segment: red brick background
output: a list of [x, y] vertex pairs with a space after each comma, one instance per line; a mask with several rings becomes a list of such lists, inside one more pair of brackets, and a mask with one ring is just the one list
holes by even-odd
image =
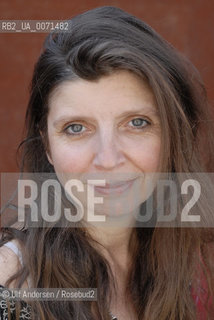
[[[97, 1], [88, 0], [78, 1], [64, 0], [56, 1], [38, 0], [34, 1], [18, 0], [0, 0], [0, 14], [1, 20], [6, 19], [14, 19], [18, 20], [25, 19], [66, 19], [81, 12], [98, 6], [107, 5], [112, 5], [120, 7], [144, 20], [148, 23], [177, 48], [190, 58], [190, 60], [194, 63], [201, 73], [206, 85], [210, 102], [213, 106], [214, 96], [214, 66], [213, 62], [214, 56], [214, 1], [208, 0], [167, 0]], [[45, 34], [39, 33], [32, 34], [28, 33], [14, 34], [4, 33], [0, 33], [0, 95], [1, 99], [0, 108], [0, 172], [4, 172], [19, 171], [15, 159], [16, 148], [21, 140], [25, 111], [29, 95], [28, 91], [34, 65], [39, 55]]]

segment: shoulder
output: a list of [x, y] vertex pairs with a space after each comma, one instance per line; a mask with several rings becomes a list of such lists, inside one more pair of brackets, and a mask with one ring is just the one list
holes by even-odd
[[[22, 267], [18, 256], [12, 249], [3, 245], [3, 246], [0, 247], [0, 285], [5, 286], [7, 280], [13, 275]], [[18, 248], [20, 248], [19, 244], [17, 240], [12, 240], [11, 242]], [[11, 282], [11, 287], [13, 286]]]

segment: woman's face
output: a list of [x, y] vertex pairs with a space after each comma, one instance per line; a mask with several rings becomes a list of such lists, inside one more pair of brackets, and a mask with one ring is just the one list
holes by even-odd
[[[128, 71], [118, 71], [110, 75], [102, 77], [98, 80], [94, 81], [78, 80], [65, 82], [53, 91], [49, 100], [48, 129], [49, 151], [48, 157], [63, 185], [72, 175], [78, 177], [85, 183], [86, 179], [93, 178], [106, 179], [107, 186], [95, 186], [96, 195], [104, 198], [109, 208], [117, 205], [112, 200], [115, 196], [118, 204], [119, 199], [126, 199], [131, 190], [141, 190], [139, 196], [134, 195], [133, 206], [138, 206], [149, 196], [145, 194], [146, 182], [151, 173], [160, 171], [161, 131], [159, 118], [155, 99], [151, 90], [138, 76]], [[111, 198], [111, 204], [107, 201]], [[106, 210], [100, 209], [102, 213]]]

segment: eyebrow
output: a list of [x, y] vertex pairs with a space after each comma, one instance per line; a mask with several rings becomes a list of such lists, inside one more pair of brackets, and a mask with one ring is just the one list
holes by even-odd
[[[94, 121], [94, 117], [93, 119], [92, 117], [79, 114], [80, 115], [74, 115], [70, 114], [72, 115], [64, 115], [59, 118], [53, 122], [53, 126], [56, 127], [64, 123], [72, 121]], [[157, 117], [158, 117], [158, 110], [155, 108], [148, 108], [144, 107], [139, 109], [127, 111], [121, 114], [117, 117], [115, 118], [121, 118], [130, 116], [134, 114], [140, 114], [145, 113], [145, 115], [151, 115]]]

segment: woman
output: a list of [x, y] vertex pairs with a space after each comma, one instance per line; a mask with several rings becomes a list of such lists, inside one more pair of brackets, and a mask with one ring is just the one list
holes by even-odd
[[[97, 288], [97, 301], [31, 301], [30, 317], [38, 319], [162, 319], [212, 319], [213, 310], [210, 302], [213, 295], [212, 251], [213, 229], [185, 228], [156, 228], [153, 223], [150, 228], [144, 224], [138, 226], [135, 220], [154, 190], [156, 182], [147, 194], [148, 182], [161, 172], [168, 174], [183, 172], [187, 174], [212, 170], [213, 151], [206, 95], [198, 73], [190, 63], [145, 23], [118, 8], [112, 7], [101, 7], [86, 12], [70, 20], [71, 31], [67, 33], [53, 33], [48, 36], [42, 53], [36, 65], [32, 82], [32, 89], [26, 117], [26, 137], [22, 144], [23, 149], [21, 170], [27, 172], [54, 173], [64, 189], [71, 176], [88, 182], [93, 176], [107, 179], [107, 185], [95, 185], [94, 192], [104, 199], [104, 204], [95, 208], [96, 219], [107, 218], [107, 225], [92, 223], [84, 216], [77, 227], [72, 225], [47, 225], [43, 223], [41, 228], [3, 229], [1, 253], [1, 266], [0, 283], [5, 287], [60, 288]], [[87, 204], [85, 191], [79, 197], [85, 210]], [[22, 266], [16, 256], [14, 247], [21, 251]], [[205, 217], [206, 207], [198, 206], [201, 216]], [[134, 191], [134, 201], [127, 201], [128, 194]], [[110, 223], [120, 220], [115, 228]], [[121, 225], [121, 218], [125, 218], [125, 225]], [[67, 204], [64, 198], [63, 206]]]

